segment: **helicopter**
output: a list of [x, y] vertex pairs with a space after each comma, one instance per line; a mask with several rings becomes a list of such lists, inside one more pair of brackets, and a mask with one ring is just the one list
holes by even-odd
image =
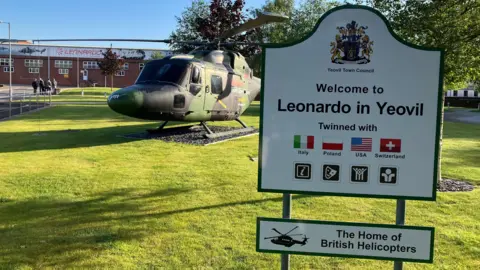
[[[144, 120], [156, 120], [163, 121], [158, 128], [146, 130], [151, 133], [161, 133], [169, 121], [184, 122], [199, 122], [206, 131], [205, 137], [212, 139], [218, 137], [252, 131], [254, 127], [249, 127], [239, 118], [261, 91], [261, 82], [260, 78], [253, 76], [253, 71], [249, 66], [245, 58], [239, 52], [221, 49], [230, 45], [261, 45], [261, 43], [241, 42], [226, 42], [227, 38], [266, 24], [277, 22], [283, 22], [289, 18], [283, 15], [267, 12], [259, 12], [257, 17], [246, 22], [221, 34], [214, 42], [137, 39], [37, 39], [38, 42], [65, 41], [119, 41], [181, 43], [193, 45], [195, 49], [187, 54], [177, 54], [147, 62], [137, 78], [134, 84], [117, 90], [108, 97], [107, 104], [113, 111], [126, 116]], [[236, 120], [243, 127], [232, 131], [219, 132], [215, 133], [207, 126], [206, 121], [231, 121]]]
[[[274, 228], [273, 229], [271, 229], [281, 235], [280, 236], [266, 237], [263, 239], [272, 239], [271, 242], [278, 245], [282, 245], [286, 247], [290, 247], [296, 244], [305, 245], [307, 242], [308, 238], [303, 234], [299, 234], [287, 235], [291, 232], [297, 228], [299, 227], [297, 226], [296, 226], [288, 232], [284, 234], [283, 234]], [[290, 236], [300, 236], [298, 235], [303, 235], [304, 237], [302, 241], [295, 240]]]

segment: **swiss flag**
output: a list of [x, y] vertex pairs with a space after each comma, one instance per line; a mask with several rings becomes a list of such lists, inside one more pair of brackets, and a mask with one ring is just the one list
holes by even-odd
[[401, 139], [396, 139], [382, 138], [380, 141], [380, 152], [401, 152]]

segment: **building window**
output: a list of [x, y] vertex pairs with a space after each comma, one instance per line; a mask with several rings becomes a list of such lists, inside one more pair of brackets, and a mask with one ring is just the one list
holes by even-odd
[[61, 68], [63, 69], [72, 68], [73, 64], [72, 61], [66, 60], [55, 60], [55, 68]]
[[139, 63], [139, 69], [142, 70], [144, 68], [145, 64], [146, 63]]
[[123, 71], [119, 71], [115, 73], [115, 76], [125, 76], [125, 71], [121, 70]]
[[92, 61], [84, 61], [83, 64], [83, 68], [86, 69], [99, 69], [99, 67], [97, 63], [98, 62]]
[[129, 63], [125, 63], [123, 66], [123, 70], [128, 70], [129, 68]]
[[26, 67], [35, 68], [43, 67], [43, 60], [35, 59], [25, 59], [25, 65]]
[[[6, 65], [3, 69], [3, 71], [8, 73], [9, 71], [9, 67], [7, 66]], [[12, 74], [14, 71], [14, 67], [10, 67]]]
[[59, 70], [59, 74], [69, 74], [69, 69], [59, 69], [58, 72]]
[[39, 73], [39, 70], [41, 69], [37, 68], [30, 68], [28, 69], [29, 73]]
[[[8, 58], [0, 58], [0, 66], [8, 66], [9, 60]], [[12, 57], [11, 61], [12, 59], [12, 67], [14, 64], [14, 60]]]

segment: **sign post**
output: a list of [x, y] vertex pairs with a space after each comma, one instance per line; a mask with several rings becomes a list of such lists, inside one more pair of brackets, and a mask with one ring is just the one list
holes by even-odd
[[[396, 225], [404, 225], [405, 221], [406, 209], [406, 204], [405, 200], [399, 199], [396, 204]], [[403, 267], [403, 263], [400, 261], [395, 261], [394, 264], [394, 270], [401, 270]]]
[[[405, 200], [435, 201], [440, 137], [443, 75], [443, 49], [425, 48], [407, 43], [395, 35], [384, 16], [372, 8], [355, 5], [345, 5], [330, 10], [323, 15], [312, 32], [302, 40], [296, 43], [264, 46], [261, 103], [258, 191], [284, 193], [283, 222], [290, 222], [290, 215], [286, 215], [286, 209], [290, 210], [290, 201], [285, 198], [291, 194], [302, 194], [395, 199], [397, 203], [396, 225], [390, 225], [397, 232], [416, 235], [404, 243], [425, 251], [421, 256], [415, 253], [389, 254], [388, 258], [395, 261], [395, 269], [401, 269], [403, 261], [433, 262], [433, 250], [414, 240], [417, 235], [433, 246], [433, 227], [405, 227]], [[383, 250], [372, 248], [365, 254], [358, 250], [349, 249], [345, 252], [330, 250], [321, 244], [322, 238], [312, 238], [308, 241], [291, 237], [276, 227], [269, 228], [259, 221], [257, 229], [257, 251], [357, 257], [361, 256], [376, 259], [385, 257]], [[369, 224], [371, 234], [391, 236], [381, 224]], [[264, 228], [278, 234], [275, 242], [270, 239], [259, 238]], [[293, 227], [298, 226], [296, 234], [300, 234], [305, 221], [298, 221]], [[321, 225], [309, 226], [309, 231], [323, 229]], [[298, 251], [294, 246], [305, 246], [306, 252]], [[282, 265], [288, 265], [288, 257], [282, 257]], [[267, 244], [285, 246], [281, 250]], [[341, 226], [365, 226], [356, 223]]]
[[[282, 218], [286, 219], [290, 219], [291, 217], [291, 194], [284, 193], [283, 196], [283, 203], [282, 201], [283, 207], [282, 214]], [[282, 254], [281, 257], [281, 268], [282, 270], [286, 270], [290, 269], [290, 258], [288, 254]]]

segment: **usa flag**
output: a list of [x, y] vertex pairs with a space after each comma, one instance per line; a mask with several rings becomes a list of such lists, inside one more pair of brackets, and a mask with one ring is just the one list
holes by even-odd
[[372, 138], [365, 138], [353, 137], [351, 140], [351, 151], [356, 151], [371, 152], [372, 150]]

